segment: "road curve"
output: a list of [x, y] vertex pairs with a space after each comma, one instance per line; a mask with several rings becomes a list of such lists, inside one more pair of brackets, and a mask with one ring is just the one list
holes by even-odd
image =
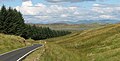
[[32, 46], [30, 46], [23, 48], [13, 51], [10, 52], [2, 55], [0, 55], [0, 61], [21, 61], [21, 59], [22, 59], [27, 55], [35, 50], [41, 46], [43, 45], [40, 44], [36, 44]]

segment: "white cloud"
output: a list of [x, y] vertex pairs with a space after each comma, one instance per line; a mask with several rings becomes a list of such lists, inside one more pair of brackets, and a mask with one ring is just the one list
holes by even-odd
[[68, 17], [68, 15], [66, 14], [62, 14], [61, 17]]
[[36, 18], [44, 20], [46, 19], [47, 20], [52, 17], [48, 16], [35, 16]]
[[71, 21], [86, 20], [94, 20], [109, 19], [116, 19], [118, 20], [120, 16], [120, 6], [109, 5], [99, 4], [92, 4], [94, 5], [90, 8], [92, 9], [85, 9], [80, 7], [74, 6], [75, 7], [70, 6], [54, 5], [47, 5], [40, 3], [36, 3], [38, 4], [33, 5], [31, 1], [27, 1], [23, 2], [21, 6], [18, 6], [15, 8], [23, 13], [23, 15], [33, 15], [31, 16], [24, 16], [25, 20], [31, 22], [55, 22], [59, 21], [57, 22], [62, 21]]
[[94, 4], [92, 10], [99, 13], [110, 13], [116, 9], [112, 9], [115, 7], [106, 6], [106, 5]]
[[22, 3], [22, 6], [33, 6], [32, 1], [26, 1]]
[[[39, 8], [33, 7], [32, 8], [33, 5], [31, 1], [26, 1], [24, 2], [23, 2], [21, 6], [17, 6], [16, 9], [20, 11], [25, 15], [35, 15], [39, 13], [39, 10], [42, 8], [37, 7]], [[36, 6], [40, 5], [41, 4], [37, 4]], [[41, 5], [41, 7], [45, 7], [43, 6]]]
[[114, 16], [106, 15], [100, 15], [100, 18], [109, 19], [116, 18]]
[[101, 5], [99, 4], [93, 4], [94, 7], [99, 6]]
[[95, 0], [45, 0], [52, 3], [56, 3], [65, 2], [73, 2], [71, 3], [75, 2], [79, 2], [90, 1], [97, 1]]

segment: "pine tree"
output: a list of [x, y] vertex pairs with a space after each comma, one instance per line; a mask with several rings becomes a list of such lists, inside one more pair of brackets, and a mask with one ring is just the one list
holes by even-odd
[[3, 5], [0, 12], [0, 29], [1, 31], [0, 32], [4, 32], [5, 31], [4, 28], [5, 28], [4, 23], [6, 17], [5, 16], [7, 15], [7, 11], [4, 5]]

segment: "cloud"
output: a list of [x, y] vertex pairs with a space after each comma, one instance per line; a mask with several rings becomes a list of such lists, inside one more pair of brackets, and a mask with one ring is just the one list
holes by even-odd
[[[0, 0], [0, 2], [7, 1], [16, 1], [14, 0]], [[29, 0], [22, 0], [23, 2], [27, 1], [31, 1]]]
[[71, 2], [71, 3], [75, 2], [79, 2], [90, 1], [97, 1], [95, 0], [47, 0], [45, 1], [53, 3], [66, 2]]
[[91, 10], [95, 13], [97, 13], [100, 20], [101, 19], [114, 19], [119, 20], [119, 18], [120, 14], [119, 16], [120, 10], [120, 5], [116, 5], [104, 4], [93, 4], [93, 6]]
[[102, 18], [109, 19], [116, 18], [114, 16], [108, 15], [101, 15], [98, 17]]
[[86, 9], [78, 6], [71, 6], [55, 5], [46, 5], [42, 3], [33, 4], [31, 1], [24, 1], [21, 6], [14, 7], [18, 10], [21, 11], [24, 16], [25, 20], [25, 22], [30, 23], [50, 23], [65, 21], [70, 21], [74, 22], [82, 20], [94, 20], [98, 21], [96, 20], [108, 19], [112, 19], [119, 20], [120, 14], [119, 15], [120, 11], [120, 5], [116, 5], [100, 4], [93, 4], [91, 8], [90, 9]]
[[27, 1], [31, 1], [29, 0], [22, 0], [23, 2]]
[[29, 6], [33, 6], [32, 2], [30, 1], [27, 1], [23, 2], [21, 6], [14, 7], [16, 8], [16, 9], [20, 11], [25, 15], [33, 15], [37, 14], [38, 11], [36, 11], [40, 8], [31, 7]]
[[33, 6], [32, 2], [28, 0], [27, 2], [27, 0], [21, 4], [23, 5], [21, 6]]
[[15, 1], [13, 0], [0, 0], [0, 2], [7, 1]]

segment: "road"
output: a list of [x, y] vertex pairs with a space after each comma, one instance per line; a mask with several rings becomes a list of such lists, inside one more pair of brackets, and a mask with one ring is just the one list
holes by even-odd
[[2, 55], [0, 55], [0, 61], [21, 61], [21, 59], [25, 58], [28, 54], [32, 52], [41, 46], [43, 45], [40, 44], [36, 44], [32, 46], [30, 46], [23, 48], [13, 51], [7, 53]]

